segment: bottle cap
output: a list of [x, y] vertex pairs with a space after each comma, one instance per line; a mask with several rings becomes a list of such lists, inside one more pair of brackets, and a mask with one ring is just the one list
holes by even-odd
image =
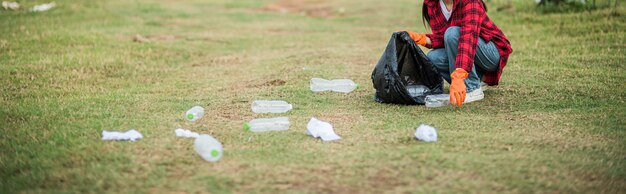
[[249, 123], [244, 123], [243, 127], [245, 131], [250, 131], [251, 126], [250, 125]]
[[219, 155], [219, 151], [215, 149], [214, 148], [211, 152], [211, 156], [213, 157], [217, 157]]
[[194, 116], [194, 114], [190, 113], [188, 115], [187, 113], [187, 117], [189, 120], [193, 120]]
[[359, 84], [356, 84], [356, 89], [357, 89], [361, 86]]

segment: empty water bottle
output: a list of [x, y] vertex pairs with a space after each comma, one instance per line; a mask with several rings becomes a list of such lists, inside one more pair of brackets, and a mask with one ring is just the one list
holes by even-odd
[[223, 154], [223, 148], [221, 143], [210, 135], [202, 134], [195, 140], [194, 145], [195, 151], [205, 160], [209, 162], [215, 162], [219, 160], [222, 156]]
[[328, 80], [320, 78], [312, 78], [310, 84], [310, 89], [314, 92], [319, 92], [331, 90], [336, 92], [340, 92], [347, 93], [352, 91], [358, 88], [358, 84], [357, 84], [351, 80], [346, 79], [342, 79]]
[[428, 107], [432, 108], [446, 106], [450, 104], [449, 99], [449, 94], [438, 94], [436, 95], [430, 95], [426, 96], [425, 101], [425, 106]]
[[276, 131], [286, 130], [289, 128], [290, 124], [289, 119], [286, 117], [276, 117], [274, 118], [264, 118], [251, 120], [249, 123], [245, 123], [244, 125], [244, 129], [250, 131], [255, 132]]
[[411, 97], [415, 97], [422, 96], [430, 91], [430, 90], [427, 86], [421, 85], [410, 85], [406, 86], [406, 88], [409, 93], [409, 94]]
[[284, 113], [292, 109], [292, 105], [288, 103], [285, 101], [273, 101], [261, 100], [257, 100], [252, 103], [252, 111], [256, 113]]
[[197, 120], [201, 118], [204, 114], [204, 108], [203, 108], [199, 106], [195, 106], [193, 107], [187, 111], [185, 115], [187, 120], [192, 122]]

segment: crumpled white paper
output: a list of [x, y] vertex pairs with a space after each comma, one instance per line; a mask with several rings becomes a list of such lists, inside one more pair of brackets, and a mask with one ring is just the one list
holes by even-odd
[[125, 132], [113, 131], [109, 131], [103, 130], [102, 135], [102, 140], [129, 140], [134, 141], [138, 139], [142, 139], [144, 137], [139, 132], [134, 129], [132, 129], [130, 130]]
[[415, 137], [416, 139], [427, 142], [436, 142], [437, 140], [437, 133], [435, 128], [431, 126], [425, 124], [421, 124], [417, 129], [416, 127]]
[[40, 12], [47, 11], [55, 7], [56, 5], [55, 1], [50, 3], [37, 5], [32, 8], [31, 11], [36, 12]]
[[331, 124], [326, 122], [321, 121], [313, 117], [312, 117], [308, 124], [307, 125], [307, 132], [306, 130], [307, 135], [310, 135], [316, 138], [320, 138], [324, 141], [332, 141], [341, 139], [341, 137], [336, 134]]
[[16, 10], [19, 9], [20, 6], [19, 3], [15, 2], [3, 1], [2, 3], [2, 7], [5, 9], [10, 10], [8, 9], [12, 10]]
[[198, 138], [199, 136], [199, 134], [186, 129], [179, 128], [175, 130], [176, 136], [180, 137], [193, 138]]

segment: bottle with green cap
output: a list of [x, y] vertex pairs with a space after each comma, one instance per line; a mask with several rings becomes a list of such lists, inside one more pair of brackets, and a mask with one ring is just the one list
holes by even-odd
[[342, 79], [328, 80], [320, 78], [312, 78], [310, 82], [310, 88], [312, 92], [332, 91], [339, 92], [348, 93], [358, 88], [360, 86], [351, 80], [347, 79]]
[[199, 106], [194, 106], [185, 113], [185, 118], [189, 121], [193, 122], [201, 118], [204, 114], [204, 108]]
[[198, 136], [195, 141], [194, 144], [195, 151], [205, 160], [209, 162], [214, 162], [219, 161], [223, 154], [223, 149], [222, 145], [218, 140], [211, 136], [206, 134], [203, 134]]
[[290, 125], [289, 119], [286, 117], [276, 117], [274, 118], [266, 118], [254, 119], [249, 122], [244, 124], [244, 130], [249, 131], [255, 132], [276, 131], [288, 130]]

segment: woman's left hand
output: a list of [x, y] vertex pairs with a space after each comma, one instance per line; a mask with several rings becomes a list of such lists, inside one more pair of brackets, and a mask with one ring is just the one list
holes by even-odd
[[428, 37], [424, 34], [422, 33], [418, 33], [410, 31], [407, 31], [407, 32], [414, 41], [418, 44], [424, 46], [426, 46]]
[[[430, 44], [430, 40], [425, 34], [421, 33], [412, 32], [412, 31], [403, 31], [405, 32], [407, 32], [409, 35], [413, 40], [417, 44], [424, 46], [425, 46], [428, 44]], [[400, 30], [398, 31], [395, 32], [404, 32], [402, 31], [404, 30]]]

